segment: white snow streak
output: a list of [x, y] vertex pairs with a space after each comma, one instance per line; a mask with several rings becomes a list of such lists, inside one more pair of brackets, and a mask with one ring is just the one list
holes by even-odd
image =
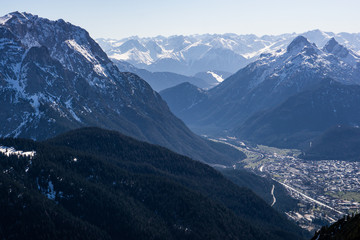
[[88, 52], [86, 48], [80, 45], [74, 40], [72, 39], [73, 40], [68, 40], [64, 41], [68, 44], [68, 46], [78, 52], [82, 55], [90, 62], [96, 61], [95, 57], [91, 54]]
[[92, 53], [88, 51], [86, 47], [83, 46], [78, 44], [74, 39], [70, 39], [65, 41], [68, 46], [72, 49], [81, 54], [85, 59], [93, 64], [93, 70], [99, 75], [101, 75], [107, 77], [107, 73], [106, 75], [105, 70], [103, 67], [98, 61]]
[[14, 149], [16, 148], [3, 146], [0, 145], [0, 153], [8, 157], [14, 155], [18, 156], [27, 157], [33, 158], [35, 156], [36, 152], [37, 151], [26, 151], [26, 152], [19, 150]]
[[211, 71], [207, 71], [207, 73], [212, 75], [212, 77], [213, 77], [219, 82], [225, 81], [224, 80], [223, 78], [222, 75], [221, 76]]
[[67, 108], [74, 119], [79, 122], [82, 122], [80, 118], [77, 116], [72, 107], [72, 98], [69, 99], [69, 100], [65, 102], [66, 108]]

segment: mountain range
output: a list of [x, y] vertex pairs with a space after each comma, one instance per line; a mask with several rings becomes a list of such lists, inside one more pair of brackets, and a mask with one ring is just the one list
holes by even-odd
[[265, 35], [259, 37], [251, 34], [247, 35], [227, 34], [210, 34], [183, 36], [175, 36], [165, 37], [161, 36], [149, 38], [131, 37], [118, 40], [114, 39], [97, 39], [97, 41], [111, 59], [121, 60], [129, 62], [139, 68], [154, 72], [172, 72], [188, 76], [192, 76], [199, 72], [216, 71], [221, 71], [234, 73], [248, 64], [256, 60], [264, 53], [275, 52], [282, 48], [284, 49], [294, 39], [299, 35], [306, 37], [309, 41], [315, 43], [318, 47], [322, 48], [331, 38], [335, 38], [339, 43], [352, 50], [358, 53], [360, 52], [360, 33], [342, 33], [324, 32], [320, 30], [313, 30], [302, 33], [290, 33], [278, 35]]
[[100, 47], [89, 35], [87, 31], [62, 20], [52, 21], [26, 13], [14, 12], [0, 18], [0, 103], [1, 107], [0, 116], [0, 137], [19, 137], [43, 140], [71, 129], [87, 126], [95, 126], [117, 130], [130, 136], [167, 147], [177, 152], [205, 162], [213, 162], [222, 161], [228, 165], [235, 161], [244, 157], [242, 153], [227, 147], [209, 142], [194, 134], [177, 118], [170, 111], [167, 105], [157, 93], [145, 81], [135, 74], [121, 72]]
[[282, 147], [301, 147], [326, 129], [338, 124], [354, 126], [358, 125], [360, 121], [358, 116], [359, 110], [358, 103], [360, 76], [360, 70], [359, 66], [360, 58], [355, 52], [344, 47], [332, 37], [321, 49], [302, 36], [298, 36], [284, 49], [280, 49], [274, 53], [262, 54], [259, 59], [243, 68], [209, 91], [196, 92], [196, 96], [191, 99], [200, 99], [188, 105], [176, 105], [172, 96], [182, 99], [175, 93], [186, 91], [179, 86], [161, 92], [162, 96], [168, 103], [173, 112], [193, 129], [200, 133], [211, 133], [229, 132], [235, 136], [264, 144]]
[[[137, 68], [131, 64], [127, 62], [119, 60], [113, 59], [112, 60], [119, 70], [123, 72], [130, 72], [135, 74], [139, 76], [147, 82], [154, 90], [158, 92], [165, 89], [173, 87], [184, 82], [188, 82], [200, 88], [207, 89], [215, 86], [220, 82], [213, 76], [220, 77], [215, 73], [211, 72], [205, 73], [206, 72], [199, 73], [195, 76], [187, 76], [171, 72], [151, 72], [147, 70]], [[222, 73], [221, 76], [227, 76], [230, 74]]]

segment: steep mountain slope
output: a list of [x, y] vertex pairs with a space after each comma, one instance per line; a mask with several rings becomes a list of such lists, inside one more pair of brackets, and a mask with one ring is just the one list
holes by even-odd
[[109, 39], [96, 39], [111, 59], [115, 59], [127, 61], [133, 64], [137, 67], [156, 72], [161, 71], [169, 71], [190, 76], [200, 72], [205, 72], [211, 70], [228, 71], [233, 73], [255, 60], [263, 53], [275, 52], [279, 49], [284, 48], [298, 35], [302, 35], [321, 48], [333, 37], [342, 44], [360, 54], [360, 34], [323, 32], [319, 30], [314, 30], [297, 34], [296, 33], [277, 35], [267, 35], [259, 37], [254, 35], [220, 34], [209, 34], [185, 36], [177, 36], [165, 37], [161, 36], [150, 38], [129, 37], [121, 40]]
[[[73, 223], [83, 227], [71, 238], [78, 239], [85, 237], [79, 233], [89, 234], [96, 233], [93, 237], [113, 239], [246, 239], [301, 239], [299, 229], [274, 210], [249, 190], [237, 187], [209, 166], [174, 153], [164, 148], [135, 140], [115, 132], [94, 128], [84, 128], [67, 133], [42, 143], [19, 139], [0, 139], [0, 145], [13, 147], [17, 150], [33, 150], [36, 154], [22, 153], [9, 148], [0, 155], [0, 179], [1, 201], [6, 214], [0, 215], [0, 234], [6, 238], [21, 239], [24, 233], [20, 231], [14, 231], [14, 225], [20, 229], [28, 227], [28, 231], [38, 232], [42, 220], [50, 223], [40, 227], [42, 234], [37, 238], [45, 239], [55, 232], [56, 238], [63, 238], [75, 230], [67, 225]], [[38, 208], [46, 213], [30, 219], [28, 213]], [[68, 221], [63, 219], [68, 216]]]
[[197, 77], [190, 77], [170, 72], [151, 72], [144, 69], [139, 69], [128, 63], [120, 60], [113, 59], [113, 61], [120, 71], [125, 72], [129, 72], [134, 73], [146, 81], [154, 90], [158, 92], [167, 88], [175, 86], [184, 82], [189, 82], [195, 85], [200, 88], [206, 88], [204, 89], [210, 88], [217, 85], [209, 82]]
[[234, 130], [237, 135], [252, 141], [264, 144], [281, 147], [306, 148], [314, 138], [318, 136], [329, 128], [339, 125], [358, 126], [360, 123], [360, 108], [359, 104], [360, 98], [360, 85], [346, 85], [330, 80], [323, 80], [318, 87], [313, 90], [303, 92], [291, 97], [279, 106], [272, 109], [255, 114], [247, 120], [238, 128]]
[[[348, 56], [338, 56], [329, 51], [331, 45], [335, 45], [339, 48], [343, 47], [332, 38], [323, 50], [310, 43], [306, 38], [300, 36], [293, 40], [286, 50], [282, 50], [272, 54], [264, 54], [257, 60], [230, 77], [214, 88], [208, 91], [208, 99], [190, 107], [189, 106], [187, 111], [180, 114], [174, 113], [182, 119], [190, 126], [194, 128], [212, 129], [215, 125], [219, 131], [236, 128], [255, 113], [273, 108], [287, 100], [290, 97], [298, 94], [318, 87], [322, 84], [326, 84], [322, 79], [330, 78], [343, 85], [356, 85], [360, 83], [360, 72], [357, 64], [350, 61], [348, 63], [344, 61], [345, 58], [349, 59], [356, 55], [348, 49]], [[242, 126], [245, 130], [246, 125]]]
[[348, 127], [339, 125], [328, 130], [312, 142], [311, 146], [306, 149], [302, 157], [302, 158], [307, 159], [315, 160], [317, 159], [322, 160], [332, 159], [341, 160], [360, 161], [360, 148], [359, 150], [360, 143], [360, 129], [357, 127]]
[[[0, 218], [0, 238], [3, 239], [95, 239], [110, 239], [108, 235], [102, 230], [93, 225], [86, 222], [68, 212], [54, 201], [49, 200], [34, 187], [25, 187], [25, 184], [20, 179], [18, 170], [19, 166], [16, 166], [11, 174], [0, 173], [0, 204], [1, 215]], [[16, 161], [20, 161], [22, 165], [29, 159], [14, 157], [7, 159], [0, 155], [1, 162], [1, 169], [5, 169]], [[32, 180], [32, 184], [37, 183]], [[14, 179], [15, 176], [19, 179]]]
[[178, 152], [206, 162], [223, 161], [227, 164], [243, 156], [234, 150], [232, 156], [213, 148], [213, 143], [209, 143], [189, 131], [185, 125], [170, 112], [166, 104], [156, 92], [142, 79], [132, 73], [121, 73], [97, 44], [85, 30], [60, 20], [52, 21], [26, 13], [15, 12], [0, 18], [0, 103], [2, 107], [0, 113], [0, 136], [21, 137], [36, 139], [44, 139], [65, 131], [83, 126], [97, 126], [120, 131], [134, 137], [167, 147]]
[[315, 235], [312, 239], [313, 240], [356, 240], [360, 238], [360, 215], [358, 214], [354, 216], [346, 216], [343, 218], [334, 223], [330, 226], [326, 226], [320, 229]]

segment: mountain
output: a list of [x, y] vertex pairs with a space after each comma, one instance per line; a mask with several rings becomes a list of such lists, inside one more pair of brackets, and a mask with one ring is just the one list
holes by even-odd
[[113, 131], [95, 128], [82, 128], [61, 135], [43, 142], [21, 139], [0, 139], [0, 193], [1, 210], [0, 221], [0, 234], [2, 238], [20, 239], [33, 237], [37, 239], [63, 239], [67, 237], [73, 239], [93, 238], [100, 239], [269, 239], [302, 239], [301, 230], [273, 209], [248, 189], [238, 187], [227, 180], [219, 173], [209, 166], [172, 152], [164, 148], [136, 140]]
[[[287, 125], [294, 127], [295, 122], [288, 122], [286, 118], [291, 118], [300, 115], [300, 111], [304, 110], [303, 114], [299, 121], [304, 118], [312, 103], [308, 101], [307, 110], [292, 107], [293, 115], [287, 113], [286, 104], [301, 104], [300, 100], [307, 100], [303, 92], [312, 91], [313, 97], [326, 91], [329, 86], [336, 96], [342, 96], [343, 101], [333, 99], [331, 95], [325, 95], [332, 99], [319, 98], [319, 102], [336, 101], [336, 107], [356, 98], [355, 93], [347, 97], [340, 91], [352, 91], [350, 85], [358, 86], [359, 82], [360, 71], [357, 64], [351, 64], [344, 61], [344, 57], [335, 55], [328, 50], [329, 44], [335, 44], [332, 38], [324, 49], [319, 49], [316, 45], [311, 43], [304, 36], [299, 36], [292, 41], [288, 47], [273, 54], [264, 54], [256, 61], [250, 64], [207, 92], [208, 98], [192, 106], [186, 106], [187, 110], [180, 113], [173, 112], [194, 129], [199, 129], [207, 130], [217, 128], [217, 131], [232, 130], [238, 136], [253, 139], [260, 139], [264, 142], [273, 141], [260, 137], [256, 137], [255, 129], [262, 132], [271, 138], [277, 137], [282, 138], [274, 127], [277, 124], [285, 130]], [[281, 103], [284, 108], [282, 113], [278, 107]], [[329, 77], [335, 84], [329, 85]], [[329, 119], [329, 124], [323, 124], [324, 127], [332, 123]], [[271, 115], [271, 111], [279, 115]], [[335, 43], [340, 48], [341, 44]], [[297, 95], [299, 98], [291, 98]], [[268, 116], [274, 116], [273, 120]], [[296, 131], [295, 128], [288, 131]]]
[[[360, 109], [358, 105], [360, 90], [359, 81], [360, 73], [359, 69], [360, 59], [353, 51], [347, 49], [338, 43], [332, 37], [322, 50], [321, 58], [317, 57], [311, 62], [324, 61], [319, 59], [327, 59], [327, 65], [322, 65], [315, 67], [315, 74], [313, 78], [308, 73], [303, 70], [300, 72], [307, 81], [311, 80], [309, 87], [304, 88], [300, 80], [296, 79], [290, 79], [296, 84], [298, 93], [293, 90], [293, 95], [277, 106], [268, 108], [258, 112], [250, 117], [239, 127], [235, 128], [235, 134], [249, 140], [269, 145], [281, 147], [301, 148], [303, 149], [309, 146], [310, 142], [331, 127], [339, 125], [357, 126], [360, 122]], [[331, 78], [323, 80], [325, 76]], [[321, 73], [320, 77], [317, 73]], [[287, 78], [290, 74], [286, 74]]]
[[[264, 107], [258, 112], [250, 117], [242, 124], [234, 130], [236, 135], [265, 144], [282, 147], [291, 147], [304, 148], [309, 145], [309, 142], [329, 128], [338, 125], [344, 125], [355, 126], [359, 124], [360, 120], [359, 109], [358, 105], [360, 89], [359, 82], [360, 72], [358, 67], [360, 62], [360, 58], [355, 53], [338, 44], [332, 37], [322, 50], [314, 49], [320, 53], [313, 54], [302, 62], [299, 72], [298, 77], [293, 78], [294, 73], [290, 72], [284, 74], [286, 80], [291, 81], [285, 84], [284, 90], [274, 91], [277, 96], [272, 96], [274, 101], [278, 97], [277, 101], [268, 108]], [[297, 88], [293, 91], [287, 87], [292, 83]], [[278, 82], [273, 89], [282, 87], [283, 82]], [[315, 64], [317, 65], [310, 65], [310, 69], [302, 67], [306, 64]], [[272, 74], [276, 74], [281, 76], [281, 72], [274, 71]], [[292, 94], [282, 97], [280, 97], [286, 90], [286, 94]], [[267, 96], [263, 96], [266, 101], [271, 101]], [[292, 43], [287, 49], [292, 48]], [[280, 105], [275, 104], [283, 101]], [[324, 64], [317, 64], [322, 61]]]
[[185, 82], [189, 82], [195, 85], [200, 88], [204, 89], [208, 89], [214, 86], [215, 85], [210, 84], [202, 79], [195, 77], [190, 77], [170, 72], [150, 72], [146, 70], [139, 70], [137, 73], [140, 77], [147, 81], [152, 87], [154, 90], [158, 91], [158, 92]]
[[336, 38], [331, 38], [328, 42], [324, 47], [323, 50], [328, 53], [330, 53], [334, 55], [343, 61], [352, 66], [358, 68], [360, 67], [360, 56], [358, 55], [353, 51], [348, 49], [342, 45], [338, 43], [335, 39]]
[[341, 44], [348, 48], [360, 53], [360, 33], [339, 33], [325, 32], [318, 30], [314, 30], [303, 33], [293, 33], [287, 34], [258, 36], [251, 34], [247, 35], [227, 34], [210, 34], [183, 36], [175, 36], [165, 37], [161, 36], [148, 38], [131, 37], [119, 40], [113, 39], [97, 39], [98, 43], [100, 44], [111, 59], [114, 59], [127, 61], [139, 68], [145, 69], [154, 72], [162, 72], [167, 71], [174, 72], [179, 74], [191, 76], [199, 72], [216, 71], [224, 71], [234, 73], [251, 62], [258, 59], [260, 55], [264, 53], [275, 52], [280, 49], [284, 49], [295, 38], [299, 35], [306, 37], [309, 41], [314, 43], [321, 48], [333, 37]]
[[216, 84], [207, 79], [206, 80], [196, 77], [191, 77], [178, 74], [170, 72], [151, 72], [147, 70], [143, 69], [139, 69], [129, 63], [114, 59], [112, 60], [121, 72], [129, 72], [133, 73], [137, 75], [146, 81], [154, 90], [158, 92], [167, 88], [172, 87], [184, 82], [189, 82], [197, 86], [197, 87], [206, 89], [215, 86]]
[[161, 97], [165, 100], [170, 107], [171, 111], [179, 115], [190, 107], [198, 103], [207, 99], [207, 92], [195, 86], [188, 82], [184, 82], [174, 87], [166, 89], [160, 92]]
[[329, 226], [325, 226], [318, 231], [316, 233], [312, 240], [355, 240], [360, 238], [360, 215], [358, 214], [354, 216], [345, 216], [341, 219]]
[[359, 161], [360, 152], [359, 148], [360, 140], [360, 129], [357, 127], [349, 127], [340, 125], [329, 129], [314, 140], [310, 146], [304, 152], [302, 158], [306, 159], [317, 160], [342, 160]]
[[318, 87], [308, 91], [303, 92], [291, 97], [277, 107], [255, 114], [248, 119], [239, 127], [234, 129], [234, 133], [249, 140], [264, 144], [280, 147], [291, 148], [299, 148], [306, 149], [314, 139], [330, 128], [337, 125], [358, 126], [360, 123], [360, 108], [359, 104], [360, 98], [360, 85], [346, 85], [330, 80], [323, 80]]
[[228, 38], [226, 43], [221, 36], [215, 37], [209, 35], [205, 36], [174, 36], [167, 38], [161, 36], [154, 38], [147, 38], [141, 39], [137, 37], [133, 37], [121, 40], [103, 39], [97, 39], [98, 43], [103, 47], [111, 59], [123, 60], [135, 65], [136, 67], [145, 69], [154, 72], [162, 72], [167, 71], [190, 76], [200, 72], [212, 70], [217, 70], [233, 72], [246, 64], [246, 59], [242, 56], [223, 46], [227, 45], [231, 45], [233, 41]]
[[[52, 21], [26, 13], [14, 12], [0, 18], [0, 102], [1, 106], [0, 117], [0, 137], [19, 137], [35, 139], [46, 139], [68, 130], [85, 126], [96, 126], [119, 131], [136, 138], [167, 147], [177, 152], [205, 162], [215, 162], [219, 161], [229, 164], [244, 156], [240, 152], [227, 147], [208, 142], [192, 133], [184, 124], [171, 113], [167, 105], [161, 98], [146, 82], [136, 75], [129, 73], [121, 73], [99, 46], [84, 29], [73, 25], [62, 20]], [[223, 151], [224, 147], [230, 151]]]

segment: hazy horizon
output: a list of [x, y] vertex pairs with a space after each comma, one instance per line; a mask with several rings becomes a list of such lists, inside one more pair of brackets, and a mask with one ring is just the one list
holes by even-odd
[[240, 36], [241, 35], [255, 35], [255, 36], [260, 38], [266, 36], [277, 36], [289, 34], [301, 35], [303, 33], [314, 31], [320, 31], [326, 33], [331, 33], [338, 34], [343, 33], [356, 34], [360, 34], [360, 32], [343, 32], [345, 31], [340, 32], [324, 31], [321, 29], [310, 29], [302, 32], [287, 32], [276, 34], [266, 34], [262, 35], [251, 33], [236, 33], [232, 32], [220, 33], [204, 33], [184, 34], [166, 35], [146, 36], [142, 36], [136, 35], [126, 36], [121, 38], [103, 37], [95, 38], [98, 39], [118, 40], [120, 40], [130, 38], [151, 38], [162, 37], [167, 38], [175, 36], [183, 36], [212, 35], [228, 35], [235, 34]]
[[53, 20], [62, 19], [86, 29], [95, 38], [105, 38], [120, 39], [133, 36], [146, 37], [182, 35], [211, 34], [218, 34], [233, 33], [241, 35], [246, 34], [254, 34], [258, 36], [271, 35], [277, 35], [287, 33], [300, 33], [317, 29], [326, 32], [332, 32], [337, 33], [342, 32], [359, 33], [360, 29], [355, 23], [359, 20], [358, 9], [360, 9], [360, 2], [352, 0], [341, 2], [333, 0], [329, 1], [320, 0], [316, 1], [305, 0], [301, 2], [278, 0], [269, 2], [265, 0], [245, 1], [226, 0], [222, 1], [207, 0], [173, 2], [156, 0], [150, 2], [142, 0], [126, 1], [118, 1], [112, 0], [104, 1], [100, 4], [96, 0], [84, 1], [53, 1], [35, 0], [30, 2], [23, 0], [15, 0], [2, 3], [0, 12], [1, 16], [14, 11], [26, 12]]

